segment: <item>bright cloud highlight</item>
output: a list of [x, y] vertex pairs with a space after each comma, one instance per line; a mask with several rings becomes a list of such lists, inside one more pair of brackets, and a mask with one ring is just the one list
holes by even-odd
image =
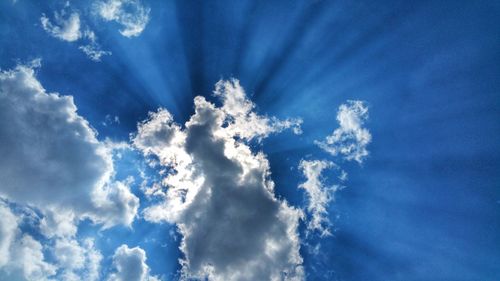
[[152, 185], [147, 194], [159, 196], [163, 201], [146, 209], [144, 214], [146, 219], [155, 222], [165, 221], [176, 224], [182, 237], [181, 250], [185, 254], [182, 264], [184, 278], [208, 278], [212, 280], [302, 280], [304, 276], [299, 248], [298, 225], [303, 212], [274, 197], [274, 184], [270, 178], [269, 162], [263, 152], [253, 153], [247, 141], [262, 138], [286, 128], [300, 128], [297, 120], [283, 121], [258, 115], [253, 111], [255, 106], [246, 96], [238, 80], [218, 82], [214, 93], [223, 104], [219, 107], [200, 96], [194, 98], [195, 112], [184, 126], [175, 123], [170, 113], [163, 109], [150, 114], [149, 119], [139, 124], [138, 132], [132, 139], [134, 145], [146, 155], [157, 157], [164, 168], [165, 176], [161, 185]]

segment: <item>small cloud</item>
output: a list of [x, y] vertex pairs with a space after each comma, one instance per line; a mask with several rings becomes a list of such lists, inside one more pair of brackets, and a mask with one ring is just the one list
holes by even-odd
[[100, 61], [102, 56], [107, 55], [111, 55], [111, 51], [103, 51], [99, 43], [97, 43], [97, 37], [94, 32], [90, 30], [86, 30], [83, 34], [83, 38], [87, 39], [88, 40], [88, 44], [79, 46], [79, 49], [83, 51], [90, 59], [97, 62]]
[[108, 113], [105, 117], [105, 119], [102, 123], [103, 126], [109, 126], [113, 124], [120, 124], [120, 120], [118, 116], [112, 116], [109, 114]]
[[[327, 207], [329, 202], [333, 200], [334, 193], [341, 187], [336, 185], [332, 186], [326, 186], [323, 181], [321, 174], [325, 169], [338, 168], [333, 162], [321, 160], [301, 160], [299, 167], [306, 178], [305, 182], [299, 185], [299, 187], [305, 190], [307, 194], [308, 200], [307, 212], [312, 216], [307, 226], [308, 230], [313, 231], [319, 231], [322, 237], [331, 235], [330, 229], [331, 222], [329, 221]], [[341, 176], [343, 176], [345, 172], [343, 170]]]
[[145, 28], [149, 20], [150, 8], [143, 5], [137, 0], [110, 0], [106, 1], [98, 1], [95, 6], [99, 16], [106, 21], [114, 21], [122, 25], [121, 34], [126, 37], [132, 37], [139, 36]]
[[87, 41], [86, 44], [82, 44], [78, 48], [88, 56], [92, 60], [97, 62], [100, 61], [102, 56], [111, 55], [111, 52], [102, 50], [101, 46], [97, 41], [97, 37], [93, 31], [87, 28], [85, 31], [82, 31], [83, 25], [78, 11], [68, 12], [70, 6], [70, 2], [66, 2], [65, 7], [59, 12], [54, 12], [54, 19], [50, 20], [44, 13], [40, 19], [43, 29], [50, 35], [63, 41], [72, 42], [80, 41], [81, 44]]
[[363, 127], [364, 122], [368, 119], [368, 106], [362, 101], [349, 100], [346, 104], [342, 104], [339, 108], [337, 114], [337, 119], [340, 127], [336, 129], [331, 135], [326, 137], [325, 141], [315, 141], [315, 144], [327, 152], [334, 156], [341, 154], [348, 161], [354, 160], [361, 164], [366, 157], [370, 154], [366, 148], [371, 141], [371, 135], [369, 131]]
[[113, 256], [113, 264], [115, 271], [108, 277], [107, 281], [159, 281], [158, 277], [150, 275], [150, 269], [146, 262], [146, 252], [142, 248], [138, 247], [129, 248], [127, 245], [123, 244], [116, 250]]
[[72, 42], [76, 41], [81, 38], [82, 34], [80, 30], [81, 25], [80, 20], [80, 15], [76, 12], [69, 13], [64, 9], [59, 12], [55, 11], [53, 21], [51, 21], [44, 13], [40, 19], [43, 29], [52, 36], [61, 40], [65, 41]]

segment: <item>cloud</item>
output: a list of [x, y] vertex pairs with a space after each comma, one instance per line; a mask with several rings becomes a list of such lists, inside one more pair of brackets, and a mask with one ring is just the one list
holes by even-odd
[[139, 247], [130, 248], [126, 245], [122, 245], [118, 248], [117, 248], [113, 256], [113, 264], [115, 271], [108, 277], [108, 281], [158, 281], [159, 279], [155, 276], [150, 276], [150, 270], [146, 262], [146, 254], [144, 250]]
[[45, 261], [43, 253], [43, 247], [41, 243], [37, 241], [30, 235], [24, 234], [16, 243], [13, 248], [12, 255], [12, 260], [11, 262], [13, 269], [14, 276], [19, 273], [25, 280], [47, 280], [56, 274], [56, 266]]
[[82, 280], [91, 281], [98, 280], [99, 276], [100, 264], [102, 257], [99, 251], [94, 248], [94, 242], [91, 238], [86, 239], [81, 243], [74, 239], [61, 238], [56, 240], [52, 251], [60, 271], [60, 279], [67, 281], [77, 281]]
[[88, 58], [96, 62], [100, 61], [103, 56], [107, 55], [111, 55], [111, 52], [102, 50], [102, 48], [98, 42], [97, 37], [93, 31], [87, 28], [83, 32], [82, 30], [84, 29], [79, 12], [75, 10], [76, 11], [68, 12], [70, 5], [68, 1], [64, 8], [59, 12], [54, 12], [54, 18], [52, 22], [44, 13], [40, 19], [43, 29], [50, 35], [63, 41], [72, 42], [80, 41], [81, 45], [78, 47], [82, 52], [86, 54]]
[[[328, 218], [328, 210], [327, 212], [328, 203], [333, 200], [333, 195], [339, 188], [339, 186], [325, 186], [321, 176], [322, 173], [325, 169], [336, 168], [336, 166], [333, 162], [321, 160], [301, 160], [299, 167], [306, 178], [305, 182], [298, 186], [306, 191], [308, 202], [307, 211], [311, 216], [307, 226], [309, 231], [316, 231], [320, 232], [321, 236], [326, 236], [331, 235], [330, 228], [329, 230], [331, 224]], [[343, 170], [341, 175], [346, 175]]]
[[261, 139], [266, 137], [271, 133], [280, 132], [285, 129], [292, 128], [293, 132], [297, 134], [302, 133], [301, 128], [302, 120], [299, 118], [290, 118], [282, 121], [274, 117], [270, 117], [260, 116], [254, 112], [255, 106], [248, 98], [236, 79], [231, 81], [219, 81], [216, 85], [214, 95], [220, 98], [223, 104], [221, 110], [225, 115], [228, 123], [225, 131], [230, 135], [235, 136], [249, 140], [253, 138]]
[[349, 100], [346, 104], [342, 104], [339, 108], [337, 114], [337, 119], [340, 127], [334, 130], [334, 132], [323, 141], [314, 141], [318, 146], [327, 152], [334, 156], [341, 154], [346, 160], [354, 160], [361, 164], [369, 154], [366, 147], [371, 141], [371, 135], [367, 129], [363, 128], [363, 124], [368, 118], [368, 108], [365, 102]]
[[95, 5], [98, 15], [106, 21], [114, 21], [118, 23], [122, 26], [120, 33], [126, 37], [132, 37], [139, 36], [145, 28], [149, 20], [150, 7], [146, 7], [138, 0], [108, 0], [106, 1], [98, 1]]
[[218, 107], [199, 96], [194, 99], [195, 113], [183, 127], [174, 122], [171, 114], [162, 109], [150, 114], [149, 119], [139, 124], [137, 134], [132, 137], [133, 144], [147, 156], [154, 156], [164, 168], [162, 183], [150, 187], [149, 194], [160, 196], [163, 201], [146, 209], [144, 215], [147, 220], [158, 222], [165, 221], [176, 224], [182, 237], [181, 250], [186, 257], [181, 261], [184, 279], [195, 278], [214, 280], [302, 280], [304, 276], [299, 248], [298, 224], [303, 212], [290, 206], [284, 201], [277, 199], [274, 194], [274, 184], [270, 178], [270, 166], [263, 152], [253, 153], [247, 142], [253, 139], [258, 139], [290, 127], [300, 128], [297, 122], [279, 120], [258, 115], [252, 111], [256, 107], [246, 96], [237, 80], [217, 82], [215, 94], [222, 102], [222, 106]]
[[43, 246], [30, 235], [22, 233], [19, 228], [20, 219], [10, 208], [6, 202], [0, 200], [0, 280], [48, 280], [56, 274], [56, 266], [45, 261], [43, 251]]
[[69, 13], [64, 10], [60, 12], [55, 12], [53, 22], [47, 17], [46, 17], [44, 13], [40, 19], [43, 29], [52, 36], [61, 40], [65, 41], [72, 42], [76, 41], [81, 38], [82, 34], [80, 30], [80, 15], [76, 12]]
[[[74, 216], [76, 221], [83, 218], [88, 218], [107, 227], [117, 224], [130, 225], [138, 209], [139, 199], [133, 195], [125, 184], [114, 180], [114, 169], [111, 152], [104, 143], [97, 140], [96, 133], [85, 119], [77, 114], [77, 109], [71, 96], [62, 96], [56, 93], [47, 93], [36, 77], [33, 67], [20, 65], [13, 70], [0, 72], [0, 155], [0, 177], [2, 181], [0, 188], [0, 196], [17, 203], [33, 206], [47, 214], [47, 220], [41, 223], [51, 227], [52, 231], [62, 231], [58, 236], [72, 235], [76, 231], [69, 225], [54, 227], [54, 223], [68, 221]], [[50, 232], [46, 226], [45, 231], [50, 237]]]
[[101, 57], [107, 55], [111, 55], [111, 51], [103, 51], [100, 45], [97, 41], [97, 37], [94, 32], [90, 30], [85, 30], [82, 37], [88, 39], [88, 43], [84, 45], [79, 46], [79, 49], [85, 53], [90, 59], [97, 62], [101, 60]]
[[17, 218], [10, 210], [6, 204], [2, 201], [0, 201], [0, 218], [1, 216], [0, 225], [0, 268], [6, 264], [10, 259], [10, 249], [11, 245], [14, 241], [18, 225]]

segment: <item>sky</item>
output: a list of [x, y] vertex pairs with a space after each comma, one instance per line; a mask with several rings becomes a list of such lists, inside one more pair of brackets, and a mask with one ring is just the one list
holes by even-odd
[[0, 280], [168, 281], [173, 280], [324, 280], [328, 281], [397, 280], [500, 280], [500, 28], [500, 6], [498, 1], [255, 1], [51, 0], [47, 1], [5, 0], [0, 2]]

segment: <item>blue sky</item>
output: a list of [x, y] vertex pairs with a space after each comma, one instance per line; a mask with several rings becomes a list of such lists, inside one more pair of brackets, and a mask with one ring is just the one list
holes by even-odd
[[[494, 1], [421, 1], [413, 3], [391, 1], [151, 1], [144, 0], [42, 1], [17, 0], [0, 2], [0, 103], [5, 113], [0, 113], [0, 169], [4, 184], [0, 184], [0, 213], [16, 222], [17, 228], [8, 228], [7, 218], [0, 226], [0, 252], [8, 258], [0, 261], [0, 280], [73, 280], [68, 271], [86, 280], [174, 280], [205, 277], [211, 280], [270, 279], [276, 271], [284, 280], [499, 280], [500, 276], [500, 66], [500, 5]], [[204, 175], [208, 194], [216, 194], [218, 184], [228, 186], [230, 192], [209, 204], [221, 204], [220, 210], [258, 208], [266, 197], [260, 193], [243, 195], [231, 191], [232, 185], [253, 186], [229, 176], [245, 165], [244, 156], [265, 166], [266, 161], [255, 156], [262, 151], [270, 166], [258, 168], [274, 183], [272, 209], [303, 211], [305, 218], [289, 213], [289, 218], [267, 223], [265, 210], [255, 216], [256, 226], [246, 233], [237, 214], [231, 214], [228, 224], [234, 223], [235, 234], [225, 231], [225, 225], [214, 219], [208, 209], [200, 209], [206, 215], [201, 222], [186, 215], [148, 219], [147, 210], [153, 206], [166, 207], [166, 195], [153, 196], [145, 190], [162, 183], [171, 173], [194, 169], [193, 182], [198, 173]], [[234, 262], [244, 257], [252, 261], [262, 260], [262, 253], [253, 253], [241, 242], [229, 251], [220, 250], [238, 238], [248, 239], [248, 246], [260, 246], [260, 236], [271, 240], [270, 224], [294, 230], [278, 240], [288, 259], [300, 258], [291, 265], [272, 255], [273, 264], [263, 265], [262, 275], [244, 271]], [[299, 186], [308, 180], [300, 161], [330, 163], [312, 185], [331, 197], [319, 214], [325, 224], [314, 229], [311, 190]], [[28, 244], [27, 239], [42, 246], [36, 269], [29, 271], [18, 254]], [[219, 113], [226, 123], [212, 132], [200, 130], [207, 120], [188, 123], [201, 116], [195, 109]], [[67, 242], [85, 261], [82, 267], [68, 266], [56, 246]], [[219, 153], [214, 138], [228, 147], [249, 147], [253, 155]], [[91, 273], [88, 240], [101, 256], [96, 278]], [[106, 178], [102, 198], [110, 202], [97, 206], [94, 191], [101, 177]], [[235, 107], [242, 108], [249, 103], [254, 107], [240, 116], [231, 105], [232, 97], [242, 94]], [[335, 132], [344, 137], [329, 142], [330, 153], [317, 145]], [[187, 166], [168, 162], [169, 155], [192, 157]], [[62, 209], [67, 216], [44, 229], [43, 225]], [[63, 31], [74, 13], [79, 17], [78, 29]], [[229, 179], [211, 178], [212, 167], [220, 168]], [[213, 94], [217, 82], [237, 79], [239, 83], [226, 82], [218, 96]], [[143, 273], [120, 271], [120, 261], [130, 265]], [[98, 59], [81, 50], [85, 45], [102, 54]], [[215, 274], [196, 269], [198, 264], [211, 264]], [[72, 103], [60, 97], [50, 99], [47, 92], [73, 97]], [[61, 231], [63, 222], [76, 226], [76, 231]], [[194, 105], [195, 96], [205, 97], [207, 104]], [[163, 107], [170, 115], [147, 115]], [[181, 210], [189, 214], [195, 210], [195, 201]], [[145, 129], [157, 132], [142, 136], [140, 121]], [[44, 90], [27, 87], [37, 80]], [[267, 122], [261, 132], [253, 122]], [[178, 229], [184, 226], [211, 234]], [[356, 150], [339, 151], [351, 143]], [[165, 140], [180, 138], [181, 146]], [[353, 159], [364, 148], [368, 154]], [[343, 180], [338, 178], [343, 170], [349, 176]], [[103, 11], [114, 3], [119, 9]], [[65, 111], [74, 104], [77, 113]], [[53, 162], [37, 163], [39, 157]], [[326, 227], [332, 234], [320, 235]], [[47, 102], [39, 105], [37, 95]], [[348, 113], [342, 119], [342, 105]], [[165, 185], [155, 192], [172, 188]], [[187, 248], [178, 249], [187, 240]]]

